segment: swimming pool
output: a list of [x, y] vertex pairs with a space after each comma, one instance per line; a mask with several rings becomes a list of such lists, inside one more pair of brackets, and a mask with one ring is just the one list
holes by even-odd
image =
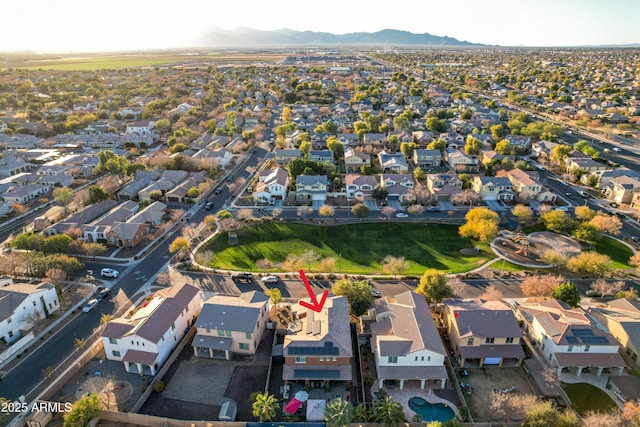
[[448, 406], [442, 403], [432, 404], [420, 397], [411, 397], [408, 402], [409, 408], [422, 417], [424, 422], [436, 421], [445, 422], [454, 418], [455, 418], [455, 412]]

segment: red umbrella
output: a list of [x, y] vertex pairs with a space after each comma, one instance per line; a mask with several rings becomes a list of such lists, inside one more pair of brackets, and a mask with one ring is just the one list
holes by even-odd
[[294, 415], [301, 406], [303, 402], [295, 398], [294, 398], [285, 406], [284, 410], [288, 412], [292, 415]]

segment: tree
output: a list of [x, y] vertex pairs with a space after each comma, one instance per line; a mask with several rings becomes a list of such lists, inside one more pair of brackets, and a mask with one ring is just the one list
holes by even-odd
[[412, 142], [402, 142], [400, 145], [400, 151], [404, 154], [406, 158], [411, 158], [413, 155], [413, 153], [418, 146], [416, 143]]
[[312, 214], [313, 210], [312, 207], [308, 206], [299, 206], [296, 211], [297, 215], [303, 218], [308, 215]]
[[428, 303], [434, 302], [436, 303], [440, 303], [445, 299], [455, 296], [453, 290], [448, 284], [446, 274], [434, 269], [430, 269], [425, 271], [421, 278], [418, 286], [416, 292], [424, 296]]
[[334, 216], [335, 212], [335, 208], [329, 205], [322, 205], [318, 210], [319, 215], [323, 217], [329, 217]]
[[481, 299], [491, 301], [497, 301], [502, 300], [503, 296], [503, 293], [493, 285], [492, 285], [488, 287], [487, 287], [483, 293], [480, 296]]
[[105, 200], [109, 198], [109, 193], [97, 185], [91, 185], [88, 189], [90, 203], [97, 203], [101, 201]]
[[335, 271], [336, 269], [336, 258], [332, 257], [328, 257], [320, 260], [318, 267], [318, 271], [330, 273]]
[[130, 163], [123, 155], [117, 155], [107, 148], [106, 150], [99, 151], [97, 155], [99, 161], [94, 172], [97, 174], [107, 172], [117, 176], [120, 180], [129, 174]]
[[565, 302], [572, 307], [576, 307], [579, 305], [581, 298], [579, 291], [574, 283], [568, 281], [568, 282], [563, 283], [554, 289], [552, 296], [554, 298]]
[[273, 305], [277, 308], [282, 300], [282, 296], [281, 291], [277, 288], [271, 288], [264, 291], [265, 294], [270, 297], [270, 300]]
[[372, 421], [372, 415], [370, 410], [364, 403], [360, 403], [353, 408], [353, 417], [352, 422], [357, 423], [366, 423]]
[[384, 272], [388, 274], [392, 274], [395, 279], [398, 274], [402, 274], [408, 267], [408, 263], [405, 259], [405, 257], [396, 257], [388, 255], [382, 260], [382, 267]]
[[344, 144], [338, 140], [335, 136], [334, 136], [327, 138], [327, 148], [332, 151], [333, 151], [335, 160], [344, 158]]
[[596, 227], [590, 223], [584, 223], [580, 223], [574, 231], [573, 234], [575, 238], [581, 241], [586, 242], [596, 242], [601, 240], [604, 234]]
[[82, 397], [74, 403], [70, 411], [64, 415], [64, 427], [86, 427], [92, 419], [98, 417], [102, 408], [102, 403], [95, 392]]
[[521, 284], [521, 288], [524, 295], [530, 297], [550, 297], [554, 291], [564, 280], [563, 276], [555, 275], [533, 275], [525, 278]]
[[191, 252], [191, 245], [189, 241], [185, 238], [181, 236], [175, 238], [175, 240], [170, 244], [168, 249], [170, 253], [177, 253], [182, 258], [188, 258]]
[[498, 142], [495, 147], [495, 151], [500, 154], [503, 155], [509, 155], [512, 153], [513, 149], [509, 140], [505, 139], [503, 139]]
[[373, 413], [374, 421], [389, 427], [398, 425], [399, 423], [406, 422], [406, 420], [402, 406], [396, 400], [392, 400], [390, 396], [386, 396], [384, 400], [377, 401], [374, 405]]
[[467, 203], [472, 204], [476, 204], [481, 201], [481, 196], [477, 193], [469, 189], [464, 190], [464, 191], [457, 193], [452, 197], [452, 201], [456, 204], [465, 204]]
[[566, 265], [567, 259], [567, 255], [554, 250], [550, 249], [543, 252], [540, 258], [543, 263], [549, 265], [553, 267], [561, 267]]
[[629, 262], [630, 265], [634, 267], [635, 267], [637, 272], [640, 272], [640, 252], [637, 252], [637, 253], [630, 257]]
[[377, 185], [374, 189], [372, 193], [372, 197], [379, 201], [381, 201], [385, 200], [388, 196], [388, 192], [384, 186]]
[[533, 210], [528, 206], [526, 206], [522, 204], [517, 204], [512, 210], [512, 214], [516, 217], [524, 221], [530, 220], [533, 216]]
[[413, 176], [415, 181], [421, 182], [425, 179], [426, 175], [426, 174], [423, 169], [419, 167], [415, 167], [413, 171]]
[[576, 427], [580, 424], [577, 417], [572, 411], [568, 410], [561, 412], [557, 409], [555, 407], [551, 401], [545, 400], [539, 400], [527, 407], [525, 414], [525, 421], [524, 426], [529, 427]]
[[576, 206], [574, 211], [576, 219], [583, 221], [590, 221], [595, 215], [596, 214], [594, 210], [592, 210], [589, 206], [585, 205], [579, 205], [581, 206]]
[[412, 215], [419, 215], [423, 213], [425, 209], [425, 207], [423, 205], [419, 204], [412, 204], [414, 205], [411, 205], [407, 208], [407, 212]]
[[499, 224], [499, 218], [498, 214], [484, 207], [478, 207], [470, 210], [465, 216], [467, 222], [459, 227], [459, 234], [464, 238], [475, 238], [483, 242], [489, 242], [495, 238], [498, 234]]
[[553, 231], [559, 233], [570, 233], [575, 227], [575, 222], [567, 213], [567, 212], [555, 209], [544, 213], [540, 216], [543, 223], [548, 230]]
[[336, 398], [327, 403], [324, 412], [325, 420], [328, 427], [346, 427], [353, 421], [353, 408], [351, 404], [341, 398]]
[[258, 418], [260, 422], [269, 421], [276, 415], [276, 411], [280, 406], [275, 396], [270, 394], [268, 392], [257, 394], [253, 403], [252, 404], [253, 415]]
[[603, 278], [600, 278], [594, 282], [590, 285], [590, 289], [592, 290], [602, 298], [611, 295], [615, 295], [624, 288], [625, 284], [624, 281], [609, 282]]
[[311, 142], [309, 141], [304, 141], [300, 143], [299, 148], [299, 149], [304, 157], [307, 158], [310, 150], [311, 150], [312, 146]]
[[314, 251], [312, 250], [307, 250], [303, 252], [299, 255], [299, 257], [300, 261], [307, 266], [309, 272], [310, 270], [311, 272], [311, 265], [316, 262], [320, 259], [320, 255]]
[[374, 298], [369, 284], [367, 280], [353, 280], [349, 278], [343, 278], [333, 283], [331, 290], [335, 295], [342, 295], [346, 296], [348, 301], [351, 312], [354, 316], [358, 317], [367, 312], [372, 303]]
[[627, 401], [624, 405], [621, 416], [622, 420], [628, 423], [629, 427], [630, 426], [636, 427], [640, 425], [640, 401]]
[[69, 203], [73, 200], [74, 194], [72, 189], [68, 187], [62, 187], [53, 189], [53, 199], [64, 207], [65, 215], [67, 211]]
[[445, 120], [438, 119], [437, 117], [428, 117], [425, 123], [425, 128], [430, 131], [435, 132], [441, 133], [447, 131], [447, 124]]
[[387, 220], [396, 213], [396, 209], [390, 206], [386, 206], [381, 209], [381, 214], [387, 218]]
[[216, 213], [216, 217], [218, 220], [227, 219], [233, 218], [233, 217], [232, 213], [227, 210], [223, 209], [224, 210], [221, 210]]
[[622, 222], [618, 217], [613, 215], [597, 214], [589, 221], [589, 224], [595, 227], [603, 233], [610, 235], [619, 235], [622, 228]]
[[354, 205], [351, 210], [352, 214], [360, 219], [366, 217], [369, 213], [369, 207], [363, 203], [359, 203], [359, 204]]
[[592, 251], [585, 251], [587, 252], [582, 252], [576, 256], [568, 260], [567, 267], [572, 272], [583, 274], [596, 274], [602, 277], [607, 273], [613, 269], [613, 262], [609, 256]]
[[482, 142], [478, 139], [470, 135], [468, 135], [466, 143], [464, 148], [465, 152], [469, 155], [478, 155], [482, 146]]

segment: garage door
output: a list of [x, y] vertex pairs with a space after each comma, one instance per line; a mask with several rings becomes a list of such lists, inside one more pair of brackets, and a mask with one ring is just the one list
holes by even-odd
[[484, 361], [484, 365], [496, 365], [500, 364], [501, 358], [485, 358]]

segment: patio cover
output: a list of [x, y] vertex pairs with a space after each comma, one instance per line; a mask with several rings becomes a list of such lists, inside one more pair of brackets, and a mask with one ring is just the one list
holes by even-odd
[[324, 421], [324, 413], [326, 406], [326, 400], [322, 399], [309, 399], [307, 403], [306, 414], [306, 422], [315, 421]]

